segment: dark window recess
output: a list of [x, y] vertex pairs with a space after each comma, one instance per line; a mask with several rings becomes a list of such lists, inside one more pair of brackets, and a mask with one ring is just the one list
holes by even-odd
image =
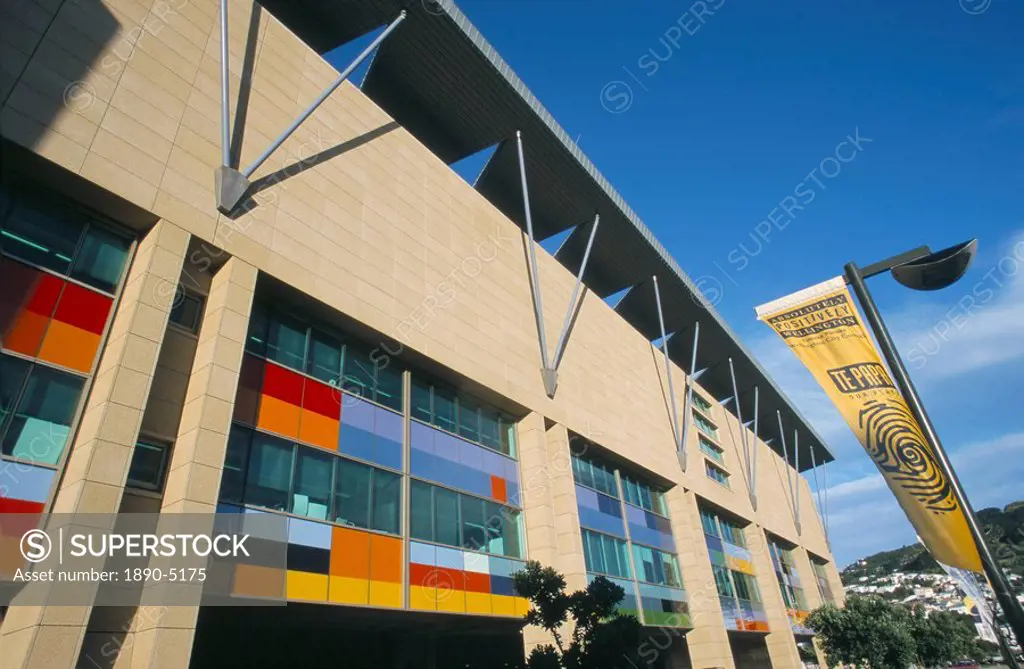
[[139, 441], [135, 445], [127, 479], [127, 485], [145, 490], [156, 491], [162, 490], [164, 485], [168, 463], [169, 445], [143, 441]]
[[204, 302], [203, 298], [185, 291], [179, 286], [169, 317], [170, 322], [192, 333], [198, 333], [202, 317]]

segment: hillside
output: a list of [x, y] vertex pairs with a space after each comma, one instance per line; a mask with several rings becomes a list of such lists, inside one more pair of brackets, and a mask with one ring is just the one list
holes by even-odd
[[[1024, 500], [1011, 503], [1002, 509], [994, 507], [978, 510], [977, 515], [990, 545], [1001, 565], [1009, 572], [1024, 575]], [[862, 577], [878, 577], [898, 573], [941, 573], [941, 569], [921, 544], [913, 544], [896, 549], [880, 552], [857, 561], [842, 571], [841, 575], [844, 585], [860, 582]]]

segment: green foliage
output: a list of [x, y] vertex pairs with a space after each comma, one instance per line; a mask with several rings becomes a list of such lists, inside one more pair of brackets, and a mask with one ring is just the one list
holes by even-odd
[[817, 609], [808, 617], [808, 624], [817, 634], [830, 666], [841, 663], [869, 669], [907, 669], [913, 664], [927, 667], [944, 666], [948, 663], [970, 657], [979, 658], [984, 654], [975, 640], [975, 630], [968, 617], [956, 613], [934, 612], [926, 616], [923, 610], [890, 603], [878, 597], [864, 597], [853, 595], [848, 598], [844, 607], [840, 609], [830, 604]]
[[[616, 607], [625, 595], [624, 590], [607, 579], [600, 577], [591, 582], [585, 590], [566, 593], [566, 582], [563, 576], [550, 567], [542, 567], [537, 561], [529, 561], [524, 569], [514, 575], [514, 584], [518, 594], [530, 600], [533, 605], [526, 617], [527, 623], [548, 630], [555, 642], [535, 648], [526, 662], [528, 669], [607, 669], [636, 654], [640, 640], [641, 626], [635, 617], [616, 613]], [[567, 639], [563, 637], [565, 623], [572, 621], [572, 631]]]

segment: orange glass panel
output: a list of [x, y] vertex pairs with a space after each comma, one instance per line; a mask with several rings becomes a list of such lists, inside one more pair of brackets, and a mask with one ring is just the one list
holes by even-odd
[[3, 347], [22, 354], [36, 357], [50, 321], [48, 317], [42, 316], [29, 310], [23, 310], [14, 320], [12, 325], [3, 340]]
[[332, 450], [338, 450], [339, 421], [322, 415], [314, 411], [303, 409], [301, 413], [298, 436], [301, 441]]
[[100, 335], [79, 328], [56, 319], [53, 319], [47, 331], [38, 357], [49, 362], [86, 373], [91, 370], [100, 341]]
[[271, 396], [264, 394], [261, 397], [257, 423], [257, 427], [285, 436], [297, 438], [298, 434], [300, 411], [299, 407]]
[[397, 538], [388, 537], [377, 535], [371, 535], [370, 544], [370, 579], [378, 581], [396, 583], [400, 583], [402, 578], [402, 541]]
[[332, 527], [332, 534], [330, 565], [330, 575], [352, 578], [368, 579], [370, 574], [370, 534], [357, 530], [339, 527]]

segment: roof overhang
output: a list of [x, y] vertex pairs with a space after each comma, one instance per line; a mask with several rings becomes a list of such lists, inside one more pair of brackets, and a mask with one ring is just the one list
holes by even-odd
[[525, 225], [515, 140], [516, 131], [522, 131], [535, 234], [538, 241], [578, 225], [560, 247], [555, 257], [571, 272], [578, 272], [589, 232], [587, 223], [599, 212], [601, 221], [583, 283], [601, 298], [631, 287], [615, 309], [650, 341], [660, 337], [651, 277], [658, 276], [672, 359], [684, 369], [689, 369], [693, 324], [701, 322], [697, 369], [707, 368], [699, 383], [719, 399], [734, 395], [728, 361], [732, 358], [743, 421], [753, 419], [754, 388], [758, 387], [758, 433], [781, 454], [777, 413], [781, 412], [791, 464], [798, 462], [792, 448], [794, 429], [799, 433], [799, 469], [804, 472], [814, 462], [820, 464], [835, 459], [821, 438], [779, 388], [641, 220], [494, 49], [451, 0], [333, 0], [264, 0], [263, 5], [305, 42], [321, 54], [392, 21], [405, 8], [410, 17], [379, 47], [363, 82], [362, 91], [435, 154], [449, 164], [494, 145], [498, 145], [474, 186], [520, 228]]

